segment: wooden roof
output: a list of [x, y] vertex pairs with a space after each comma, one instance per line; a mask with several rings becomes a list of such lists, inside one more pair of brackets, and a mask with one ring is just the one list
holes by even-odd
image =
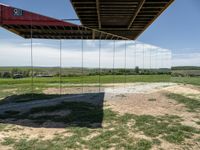
[[149, 25], [153, 23], [156, 18], [175, 0], [70, 0], [83, 26], [85, 26], [103, 31], [111, 33], [131, 39], [136, 39]]
[[134, 40], [160, 15], [174, 0], [71, 0], [72, 3], [82, 24], [83, 25], [78, 25], [67, 22], [53, 18], [34, 13], [16, 8], [5, 5], [0, 4], [0, 26], [12, 32], [25, 38], [57, 39], [98, 39], [113, 40], [111, 39], [120, 40]]
[[113, 34], [86, 27], [74, 24], [60, 20], [45, 16], [27, 11], [20, 9], [0, 4], [0, 26], [24, 38], [28, 38], [47, 39], [104, 39], [111, 40], [113, 39], [118, 40], [122, 40], [127, 38], [120, 36]]

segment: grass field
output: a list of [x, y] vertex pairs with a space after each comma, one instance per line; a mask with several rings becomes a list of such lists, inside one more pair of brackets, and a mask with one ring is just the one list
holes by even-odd
[[[170, 80], [170, 75], [127, 75], [125, 80], [125, 76], [123, 75], [116, 75], [114, 76], [110, 75], [106, 75], [104, 76], [100, 76], [100, 83], [113, 83], [113, 77], [115, 83], [124, 83], [126, 79], [126, 82], [169, 82]], [[98, 75], [96, 76], [72, 77], [61, 77], [62, 83], [81, 84], [83, 79], [84, 84], [85, 83], [99, 83], [99, 77]], [[1, 78], [0, 81], [1, 86], [3, 84], [26, 84], [31, 82], [31, 78], [13, 79], [10, 78], [6, 79]], [[52, 78], [47, 77], [43, 77], [41, 78], [35, 78], [33, 79], [34, 83], [58, 83], [60, 82], [60, 78], [58, 77], [50, 77]]]
[[190, 84], [198, 86], [200, 86], [200, 77], [171, 77], [171, 81], [170, 79], [171, 82], [179, 83]]
[[[17, 150], [23, 150], [27, 149], [34, 150], [46, 150], [83, 149], [115, 149], [148, 150], [154, 147], [160, 147], [163, 142], [167, 142], [175, 146], [190, 147], [190, 145], [185, 143], [195, 135], [197, 136], [194, 140], [197, 144], [199, 140], [200, 129], [182, 124], [183, 119], [179, 116], [175, 115], [167, 115], [157, 116], [149, 115], [123, 114], [123, 115], [108, 108], [103, 108], [84, 102], [64, 102], [57, 105], [33, 108], [29, 111], [25, 113], [15, 112], [8, 112], [4, 115], [0, 115], [0, 119], [13, 118], [16, 120], [25, 119], [32, 120], [36, 125], [42, 126], [47, 120], [56, 123], [63, 123], [67, 124], [67, 127], [63, 129], [63, 133], [57, 133], [50, 139], [46, 139], [41, 136], [37, 138], [30, 138], [20, 134], [16, 137], [6, 137], [1, 140], [0, 145], [7, 146]], [[188, 105], [187, 99], [180, 95], [168, 95], [173, 99], [185, 105], [189, 108], [199, 110], [200, 105], [195, 106], [197, 102], [191, 101]], [[0, 124], [0, 132], [7, 133], [24, 131], [23, 127], [9, 126], [5, 124]], [[62, 116], [56, 115], [48, 115], [44, 113], [49, 113], [62, 111], [66, 111], [70, 111], [70, 113]], [[42, 115], [38, 116], [36, 115], [40, 112]], [[97, 127], [98, 123], [101, 127]], [[33, 128], [32, 128], [32, 130], [38, 130]], [[47, 130], [45, 127], [43, 130]]]
[[[106, 75], [104, 76], [100, 76], [100, 84], [113, 83], [121, 83], [128, 82], [126, 83], [141, 82], [171, 82], [189, 84], [200, 86], [200, 78], [198, 77], [172, 77], [169, 75], [128, 75], [127, 74], [126, 79], [124, 75], [116, 75], [114, 76], [110, 75]], [[0, 98], [10, 95], [14, 92], [15, 94], [27, 93], [31, 92], [31, 78], [11, 79], [13, 78], [0, 78]], [[81, 77], [61, 77], [62, 87], [73, 86], [81, 86], [82, 83], [87, 84], [98, 84], [99, 82], [99, 76], [85, 76]], [[53, 87], [57, 88], [59, 87], [60, 79], [59, 77], [43, 77], [41, 78], [33, 78], [33, 86], [34, 92], [39, 93], [46, 88]]]
[[[1, 146], [8, 149], [25, 150], [25, 149], [36, 150], [43, 150], [86, 149], [122, 149], [149, 150], [155, 147], [159, 149], [165, 149], [166, 142], [171, 148], [175, 146], [181, 148], [187, 147], [189, 150], [195, 143], [200, 144], [200, 131], [198, 127], [200, 124], [199, 112], [200, 110], [200, 101], [195, 99], [189, 98], [179, 94], [170, 93], [166, 96], [178, 104], [184, 105], [186, 110], [179, 109], [185, 113], [189, 113], [193, 115], [192, 121], [197, 127], [194, 127], [183, 123], [184, 116], [178, 114], [160, 115], [146, 114], [142, 115], [130, 113], [121, 114], [113, 110], [106, 105], [100, 107], [89, 103], [81, 102], [63, 102], [59, 104], [50, 106], [41, 106], [32, 108], [27, 112], [23, 112], [11, 110], [0, 116], [0, 120], [4, 120], [5, 122], [0, 124], [0, 133], [3, 135], [8, 135], [0, 139], [0, 150]], [[11, 101], [18, 104], [22, 104], [25, 102], [32, 101], [31, 94], [19, 95], [21, 94], [31, 92], [31, 78], [11, 79], [13, 78], [0, 78], [0, 99], [4, 99], [1, 104], [9, 103]], [[106, 75], [100, 77], [101, 86], [108, 83], [113, 83], [113, 78], [115, 83], [152, 82], [171, 82], [189, 84], [200, 86], [200, 77], [172, 77], [169, 75], [126, 75], [126, 79], [124, 75]], [[58, 77], [47, 77], [45, 78], [33, 78], [34, 84], [34, 98], [37, 99], [46, 99], [56, 97], [60, 95], [48, 95], [42, 94], [43, 90], [49, 88], [59, 88], [60, 78]], [[99, 80], [99, 76], [86, 76], [82, 77], [62, 77], [62, 87], [81, 86], [82, 82], [87, 86], [87, 84], [95, 84], [92, 86], [98, 86]], [[150, 106], [156, 107], [155, 103], [159, 103], [160, 99], [151, 97], [146, 102], [152, 103]], [[4, 98], [12, 95], [18, 95], [18, 96], [9, 97], [8, 102]], [[11, 117], [15, 122], [11, 123], [7, 122]], [[60, 124], [65, 124], [65, 127], [59, 127]], [[52, 125], [52, 127], [45, 127], [46, 123], [48, 125]], [[156, 110], [164, 109], [157, 106]], [[177, 105], [172, 105], [175, 111]], [[54, 133], [51, 138], [49, 138], [51, 133]], [[28, 124], [25, 123], [29, 120]]]

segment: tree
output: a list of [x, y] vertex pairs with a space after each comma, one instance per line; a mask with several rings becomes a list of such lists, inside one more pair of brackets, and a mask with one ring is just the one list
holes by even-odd
[[136, 66], [135, 69], [136, 74], [139, 74], [139, 70], [140, 71], [138, 66]]
[[5, 78], [11, 78], [11, 73], [9, 72], [3, 72], [2, 77]]

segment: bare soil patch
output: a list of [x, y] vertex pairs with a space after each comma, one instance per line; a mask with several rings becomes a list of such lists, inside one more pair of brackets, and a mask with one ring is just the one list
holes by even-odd
[[200, 89], [194, 86], [190, 85], [184, 85], [180, 84], [182, 85], [177, 85], [164, 88], [163, 90], [167, 91], [167, 92], [179, 94], [183, 95], [190, 98], [194, 98], [200, 100]]
[[[137, 115], [146, 115], [157, 116], [172, 115], [176, 115], [182, 118], [182, 124], [200, 129], [200, 125], [196, 123], [199, 119], [200, 113], [188, 112], [184, 104], [180, 104], [173, 100], [166, 97], [166, 93], [173, 93], [182, 94], [189, 97], [194, 97], [194, 95], [197, 100], [200, 94], [200, 90], [192, 86], [185, 85], [181, 84], [163, 83], [139, 83], [135, 84], [126, 84], [126, 88], [124, 84], [115, 84], [114, 86], [110, 84], [100, 88], [100, 90], [105, 92], [104, 103], [104, 108], [110, 108], [115, 111], [122, 115], [127, 113]], [[54, 139], [56, 135], [60, 135], [63, 137], [69, 137], [74, 135], [66, 128], [64, 124], [50, 121], [46, 121], [43, 125], [43, 127], [31, 127], [25, 126], [15, 125], [9, 126], [7, 130], [0, 132], [0, 141], [7, 137], [12, 137], [18, 139], [23, 138], [32, 139], [36, 139], [40, 138], [45, 140], [49, 140]], [[200, 149], [200, 142], [195, 141], [196, 138], [194, 134], [194, 137], [184, 143], [179, 145], [167, 142], [165, 140], [159, 139], [162, 143], [159, 145], [154, 145], [152, 150], [163, 149], [167, 150], [170, 149], [176, 149], [180, 150], [184, 148], [191, 149]], [[83, 92], [86, 93], [94, 93], [99, 91], [99, 87], [84, 87], [82, 90], [82, 87], [71, 87], [63, 88], [62, 91], [63, 94], [74, 94]], [[45, 112], [35, 113], [32, 117], [49, 116], [65, 116], [71, 112], [69, 111], [58, 111], [54, 112]], [[76, 101], [85, 101], [90, 103], [97, 102], [98, 96], [87, 97], [77, 98]], [[56, 94], [60, 93], [60, 88], [49, 88], [43, 91], [48, 94]], [[148, 140], [152, 140], [150, 138], [142, 134], [137, 133], [129, 136], [131, 136], [134, 138], [139, 138]], [[95, 131], [84, 138], [90, 140], [101, 133]], [[34, 122], [27, 120], [18, 120], [20, 125], [20, 122], [24, 122], [29, 125], [34, 126]], [[0, 143], [0, 149], [9, 149], [9, 147], [3, 146]], [[107, 128], [107, 124], [103, 123], [103, 128]], [[12, 125], [12, 118], [10, 122]], [[130, 128], [132, 125], [130, 123]]]

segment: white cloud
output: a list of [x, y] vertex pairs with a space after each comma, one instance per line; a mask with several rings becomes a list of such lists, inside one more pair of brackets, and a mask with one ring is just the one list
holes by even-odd
[[[126, 53], [126, 64], [127, 68], [133, 68], [136, 66], [148, 68], [161, 67], [170, 67], [171, 55], [170, 50], [164, 50], [160, 48], [146, 44], [142, 45], [141, 43], [137, 43], [136, 48], [133, 42], [127, 42]], [[0, 66], [30, 66], [31, 50], [30, 43], [21, 43], [17, 42], [13, 43], [1, 43], [0, 48]], [[59, 41], [54, 41], [54, 43], [42, 43], [34, 40], [33, 45], [33, 60], [34, 66], [59, 66], [60, 61]], [[81, 67], [81, 41], [79, 40], [74, 41], [63, 41], [62, 44], [63, 49], [62, 50], [62, 67]], [[99, 52], [98, 41], [93, 42], [91, 41], [83, 41], [87, 44], [84, 44], [84, 67], [99, 67], [99, 55], [98, 57]], [[102, 41], [101, 54], [101, 68], [112, 68], [113, 64], [113, 41]], [[125, 48], [124, 41], [116, 41], [115, 66], [117, 68], [123, 68], [125, 65]], [[53, 44], [55, 46], [49, 46]]]
[[173, 54], [172, 61], [172, 66], [200, 66], [200, 52], [198, 53], [187, 53]]

